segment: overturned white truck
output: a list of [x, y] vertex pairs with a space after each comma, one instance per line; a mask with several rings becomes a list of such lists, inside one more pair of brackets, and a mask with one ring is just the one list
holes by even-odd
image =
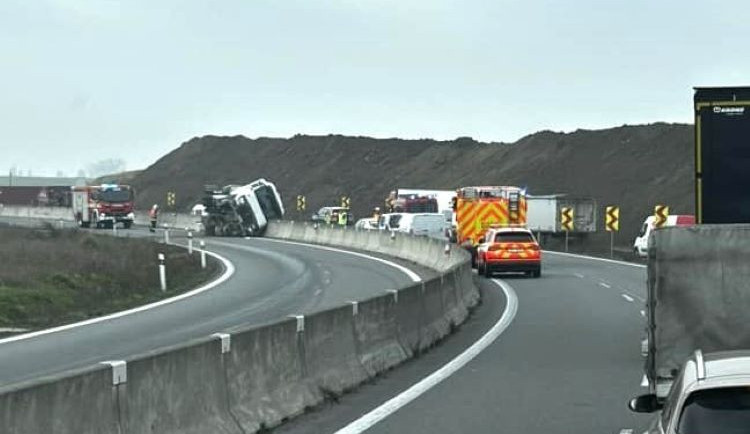
[[281, 219], [285, 212], [281, 198], [274, 184], [262, 178], [245, 185], [229, 185], [220, 189], [215, 186], [206, 186], [203, 202], [204, 210], [202, 222], [206, 235], [211, 236], [263, 236], [269, 221]]

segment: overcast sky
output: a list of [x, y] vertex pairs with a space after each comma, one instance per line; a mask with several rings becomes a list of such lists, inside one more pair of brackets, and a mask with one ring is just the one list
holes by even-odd
[[336, 133], [390, 137], [451, 139], [463, 135], [486, 141], [512, 141], [541, 129], [565, 131], [661, 121], [692, 122], [692, 85], [750, 85], [749, 1], [629, 0], [292, 0], [188, 1], [0, 0], [0, 172], [14, 166], [37, 175], [71, 174], [93, 162], [108, 158], [124, 158], [129, 169], [143, 169], [190, 137], [208, 134], [287, 137], [297, 133], [320, 134]]

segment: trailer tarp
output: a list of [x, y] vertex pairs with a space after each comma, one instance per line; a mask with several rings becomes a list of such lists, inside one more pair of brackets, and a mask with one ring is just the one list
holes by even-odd
[[684, 361], [697, 349], [707, 352], [738, 349], [750, 349], [750, 224], [737, 225], [709, 225], [665, 228], [654, 231], [649, 248], [648, 274], [649, 356], [647, 363], [647, 373], [651, 379], [673, 377]]

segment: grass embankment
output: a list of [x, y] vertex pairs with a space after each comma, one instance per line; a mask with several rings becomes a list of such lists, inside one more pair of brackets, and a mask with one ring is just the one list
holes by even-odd
[[[130, 308], [176, 295], [211, 279], [220, 271], [220, 265], [209, 256], [206, 270], [200, 269], [200, 256], [196, 253], [191, 257], [185, 249], [155, 243], [147, 239], [120, 238], [74, 230], [61, 230], [48, 227], [41, 229], [0, 228], [0, 327], [37, 329], [74, 322]], [[158, 252], [166, 255], [168, 291], [161, 293], [158, 274]]]

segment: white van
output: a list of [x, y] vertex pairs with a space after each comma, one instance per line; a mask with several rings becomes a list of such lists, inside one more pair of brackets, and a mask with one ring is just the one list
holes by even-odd
[[[642, 226], [639, 234], [635, 240], [633, 247], [635, 255], [644, 258], [648, 256], [648, 241], [650, 235], [654, 229], [654, 225], [655, 217], [652, 215], [647, 217]], [[695, 217], [692, 215], [668, 215], [665, 227], [674, 226], [693, 226], [695, 223]]]
[[387, 229], [418, 236], [426, 236], [443, 240], [446, 236], [446, 230], [449, 226], [443, 213], [403, 213], [396, 216], [392, 216], [387, 219]]

